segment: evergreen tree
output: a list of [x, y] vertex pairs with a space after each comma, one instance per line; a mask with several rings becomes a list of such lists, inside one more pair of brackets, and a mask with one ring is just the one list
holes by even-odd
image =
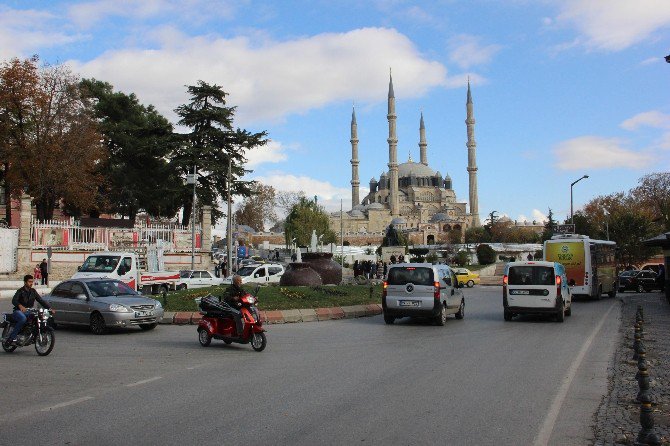
[[542, 242], [549, 239], [553, 236], [556, 223], [553, 212], [551, 208], [549, 208], [547, 217], [547, 221], [544, 226], [544, 229], [542, 235]]
[[[196, 190], [199, 202], [213, 207], [213, 216], [215, 220], [224, 214], [219, 208], [219, 201], [228, 195], [227, 175], [230, 160], [232, 166], [231, 185], [231, 194], [236, 195], [251, 196], [251, 182], [239, 181], [239, 178], [252, 171], [244, 169], [246, 151], [267, 144], [267, 132], [252, 133], [246, 130], [234, 128], [233, 121], [236, 107], [227, 105], [226, 94], [220, 86], [199, 81], [196, 85], [188, 86], [187, 90], [191, 100], [186, 104], [181, 105], [174, 110], [180, 118], [179, 124], [190, 129], [190, 132], [182, 136], [178, 149], [173, 154], [172, 160], [183, 179], [197, 167], [198, 174]], [[182, 225], [188, 225], [191, 217], [192, 201], [192, 188], [182, 187], [180, 198], [183, 210]]]

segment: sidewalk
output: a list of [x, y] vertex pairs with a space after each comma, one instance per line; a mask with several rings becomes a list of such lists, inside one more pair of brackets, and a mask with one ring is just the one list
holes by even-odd
[[645, 321], [644, 325], [645, 335], [644, 343], [646, 348], [649, 367], [651, 393], [655, 402], [654, 409], [655, 432], [660, 437], [663, 444], [670, 444], [670, 306], [660, 293], [644, 294], [621, 293], [622, 307], [622, 322], [619, 335], [620, 341], [608, 372], [608, 393], [604, 398], [594, 418], [595, 423], [594, 428], [595, 445], [610, 445], [614, 444], [633, 445], [641, 427], [639, 421], [639, 405], [635, 400], [639, 388], [634, 376], [637, 372], [637, 363], [632, 360], [632, 351], [635, 317], [638, 304], [643, 307]]

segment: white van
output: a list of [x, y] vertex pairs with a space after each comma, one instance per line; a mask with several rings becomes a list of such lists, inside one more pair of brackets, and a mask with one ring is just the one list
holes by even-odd
[[[281, 264], [269, 263], [258, 264], [258, 263], [241, 267], [235, 274], [242, 276], [242, 283], [257, 283], [262, 284], [279, 283], [281, 277], [284, 273], [284, 268]], [[228, 284], [232, 283], [232, 275], [223, 281], [223, 284]]]
[[559, 322], [563, 322], [565, 317], [571, 315], [571, 308], [572, 296], [564, 266], [559, 263], [540, 261], [519, 261], [506, 264], [503, 280], [503, 295], [504, 321], [510, 321], [516, 314], [547, 314], [554, 315]]
[[432, 318], [437, 325], [445, 325], [448, 314], [454, 314], [457, 319], [463, 319], [465, 310], [465, 303], [461, 287], [453, 270], [448, 265], [435, 265], [428, 263], [405, 263], [391, 265], [383, 286], [382, 305], [385, 324], [392, 324], [396, 318], [407, 317], [417, 317]]

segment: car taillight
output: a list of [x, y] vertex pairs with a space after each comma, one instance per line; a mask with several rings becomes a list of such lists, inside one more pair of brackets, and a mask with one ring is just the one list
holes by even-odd
[[508, 283], [508, 277], [509, 276], [505, 275], [503, 277], [503, 285], [507, 285]]
[[558, 276], [557, 274], [556, 279], [556, 285], [559, 286], [561, 285], [562, 281], [562, 280], [561, 276]]
[[388, 281], [384, 281], [383, 284], [382, 294], [382, 298], [386, 298], [387, 296]]
[[440, 283], [438, 282], [434, 282], [434, 296], [435, 300], [440, 300]]

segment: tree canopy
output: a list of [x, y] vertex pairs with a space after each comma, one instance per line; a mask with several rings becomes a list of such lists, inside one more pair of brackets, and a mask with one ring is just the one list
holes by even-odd
[[238, 209], [235, 212], [235, 221], [239, 224], [247, 225], [258, 231], [264, 231], [266, 224], [270, 225], [277, 222], [277, 216], [275, 211], [277, 194], [274, 188], [260, 183], [253, 183], [250, 185], [251, 195], [244, 198]]
[[328, 215], [322, 207], [314, 201], [301, 196], [298, 203], [294, 205], [286, 218], [284, 227], [285, 231], [285, 236], [287, 245], [291, 245], [294, 237], [298, 246], [308, 246], [311, 241], [312, 231], [315, 230], [317, 235], [322, 236], [321, 242], [325, 244], [337, 242], [336, 234], [330, 229]]

